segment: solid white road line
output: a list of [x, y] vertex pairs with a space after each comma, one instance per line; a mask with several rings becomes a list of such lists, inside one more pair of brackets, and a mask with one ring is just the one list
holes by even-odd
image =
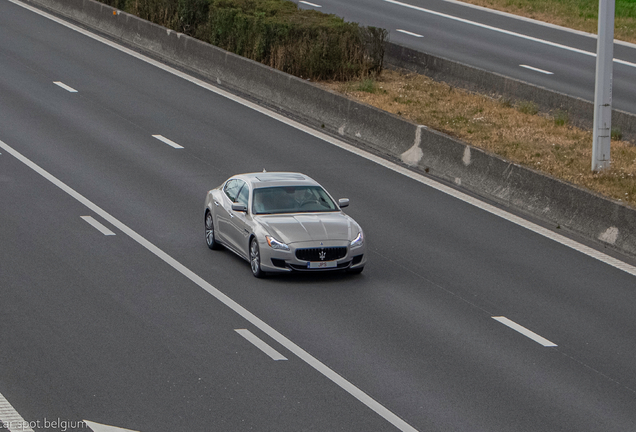
[[78, 91], [71, 87], [59, 81], [54, 82], [54, 84], [55, 84], [69, 92], [74, 93], [78, 92]]
[[[480, 23], [457, 17], [447, 14], [416, 6], [394, 0], [383, 0], [386, 2], [400, 6], [416, 10], [449, 19], [489, 30], [517, 37], [539, 43], [567, 50], [589, 56], [596, 57], [596, 53], [583, 50], [571, 47], [557, 43], [529, 36]], [[636, 63], [633, 63], [621, 60], [614, 59], [615, 62], [632, 67], [636, 67]]]
[[107, 236], [114, 235], [116, 234], [110, 230], [105, 226], [90, 216], [81, 216], [81, 218], [98, 230]]
[[539, 72], [545, 74], [551, 75], [554, 73], [549, 71], [548, 71], [537, 68], [527, 65], [520, 64], [519, 66], [527, 69]]
[[0, 396], [0, 430], [5, 429], [11, 432], [34, 432], [30, 426], [30, 422], [25, 421], [1, 393]]
[[414, 428], [378, 402], [287, 338], [239, 304], [183, 265], [104, 210], [36, 164], [2, 141], [0, 141], [0, 147], [84, 205], [94, 213], [98, 215], [152, 253], [186, 277], [273, 339], [317, 371], [326, 377], [400, 430], [407, 432], [417, 432]]
[[399, 32], [412, 36], [416, 37], [421, 38], [424, 36], [419, 34], [418, 34], [404, 30], [400, 29], [395, 30], [398, 32]]
[[332, 136], [295, 121], [275, 112], [191, 76], [100, 36], [17, 0], [8, 0], [13, 3], [58, 23], [68, 28], [181, 78], [203, 88], [276, 120], [280, 122], [380, 165], [384, 167], [483, 210], [575, 250], [632, 275], [636, 276], [636, 267], [630, 265], [590, 247], [581, 244], [562, 235], [542, 227], [485, 202], [424, 176], [404, 167], [344, 142]]
[[557, 345], [522, 326], [502, 316], [497, 317], [491, 317], [494, 319], [514, 330], [522, 334], [540, 344], [546, 347], [556, 347]]
[[234, 329], [238, 333], [251, 343], [270, 357], [275, 361], [282, 360], [287, 360], [287, 358], [282, 355], [273, 348], [246, 329]]
[[161, 135], [151, 135], [155, 138], [173, 147], [173, 148], [180, 149], [184, 148], [184, 147], [165, 137]]
[[320, 8], [323, 6], [319, 5], [305, 1], [301, 1], [303, 0], [299, 1], [299, 3], [302, 3], [313, 7]]

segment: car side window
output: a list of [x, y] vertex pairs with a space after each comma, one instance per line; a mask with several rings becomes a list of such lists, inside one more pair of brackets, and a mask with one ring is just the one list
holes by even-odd
[[248, 207], [249, 192], [249, 188], [248, 186], [245, 182], [239, 181], [242, 185], [242, 187], [239, 192], [236, 200], [238, 203], [244, 205], [247, 209]]
[[239, 191], [243, 183], [243, 182], [236, 179], [232, 179], [234, 180], [229, 180], [226, 184], [224, 188], [224, 192], [231, 202], [236, 202], [236, 198]]

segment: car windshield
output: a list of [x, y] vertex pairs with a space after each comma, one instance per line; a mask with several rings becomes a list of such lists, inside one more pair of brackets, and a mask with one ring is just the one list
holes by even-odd
[[258, 188], [253, 191], [252, 214], [297, 213], [302, 212], [322, 212], [337, 211], [338, 207], [329, 196], [324, 189], [319, 186], [285, 186], [283, 187], [274, 187]]

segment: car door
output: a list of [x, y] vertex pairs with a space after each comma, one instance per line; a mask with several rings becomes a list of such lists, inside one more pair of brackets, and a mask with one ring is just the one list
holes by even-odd
[[[247, 212], [233, 211], [230, 206], [230, 223], [233, 228], [230, 235], [232, 237], [230, 241], [237, 250], [246, 257], [249, 255], [248, 249], [249, 249], [248, 241], [251, 231], [251, 227], [250, 223], [251, 219]], [[236, 196], [236, 203], [243, 205], [248, 209], [249, 195], [249, 185], [242, 181], [243, 185]]]
[[234, 229], [230, 221], [231, 217], [231, 205], [235, 200], [241, 187], [243, 182], [237, 179], [229, 179], [223, 187], [219, 203], [215, 201], [215, 212], [217, 224], [217, 236], [222, 242], [232, 247], [231, 234]]

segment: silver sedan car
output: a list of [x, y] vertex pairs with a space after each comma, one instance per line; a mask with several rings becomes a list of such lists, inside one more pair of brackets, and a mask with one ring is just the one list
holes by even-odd
[[264, 172], [235, 175], [218, 187], [208, 192], [205, 201], [205, 238], [209, 249], [217, 249], [221, 244], [249, 262], [254, 276], [261, 277], [270, 272], [345, 270], [354, 273], [361, 273], [366, 263], [364, 234], [360, 226], [340, 209], [349, 205], [349, 200], [344, 198], [337, 202], [314, 180], [303, 174], [282, 172]]

